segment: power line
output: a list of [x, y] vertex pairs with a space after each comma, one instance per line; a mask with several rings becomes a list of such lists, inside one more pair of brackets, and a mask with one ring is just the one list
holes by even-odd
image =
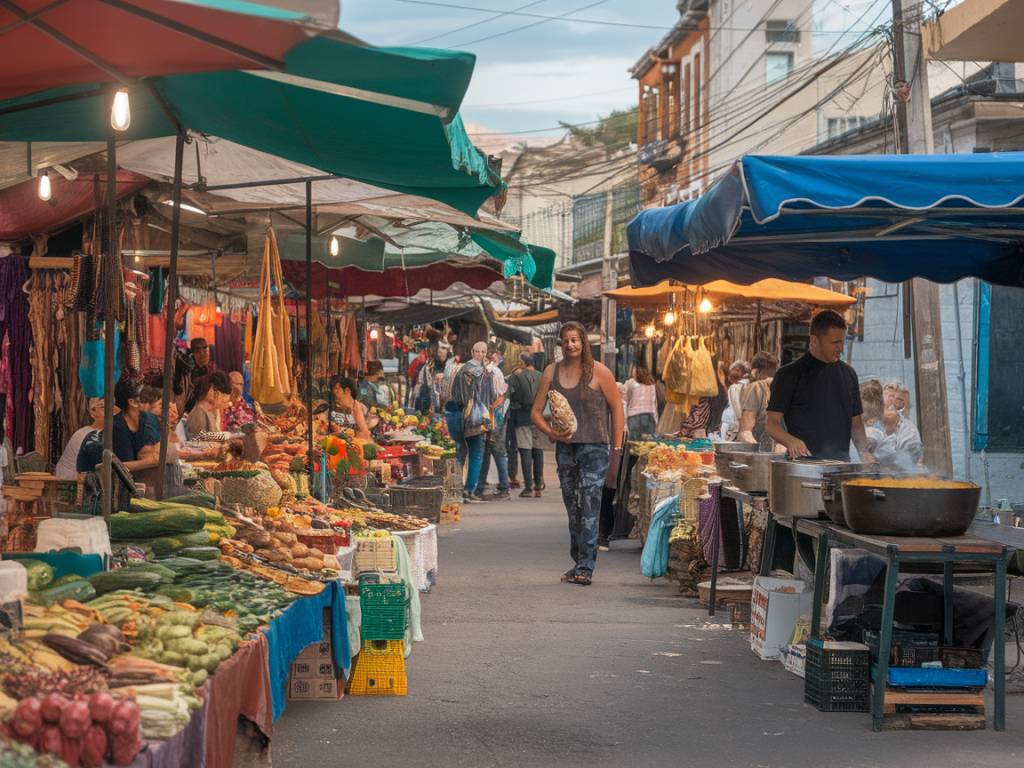
[[[601, 26], [652, 30], [666, 32], [675, 28], [666, 26], [574, 17], [568, 20], [562, 15], [553, 16], [533, 13], [527, 13], [514, 10], [500, 13], [501, 16], [516, 16], [541, 19], [549, 21], [566, 21]], [[495, 13], [495, 9], [451, 3], [437, 2], [430, 0], [393, 0], [402, 3], [487, 13]], [[763, 31], [763, 28], [736, 27], [712, 27], [711, 31], [724, 30], [747, 32]], [[865, 30], [816, 30], [815, 34], [827, 34], [844, 35]], [[697, 27], [683, 28], [683, 31], [700, 31]]]
[[528, 24], [471, 41], [458, 44], [455, 47], [459, 48], [466, 47], [536, 27], [554, 20], [562, 20], [578, 12], [586, 10], [608, 2], [608, 0], [597, 0], [588, 4], [554, 17], [546, 16], [540, 20], [532, 22]]
[[501, 12], [479, 21], [468, 24], [446, 32], [442, 33], [410, 43], [410, 45], [419, 45], [436, 40], [443, 37], [488, 23], [497, 19], [505, 17], [534, 6], [541, 4], [548, 0], [534, 0], [509, 11]]

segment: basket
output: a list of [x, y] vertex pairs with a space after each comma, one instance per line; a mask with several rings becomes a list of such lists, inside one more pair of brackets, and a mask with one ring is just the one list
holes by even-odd
[[806, 644], [805, 687], [804, 700], [822, 712], [869, 712], [870, 691], [869, 678], [869, 650], [859, 644], [845, 643], [840, 647], [828, 647], [819, 639], [809, 639]]
[[405, 668], [404, 645], [401, 640], [383, 641], [371, 641], [364, 642], [360, 653], [355, 657], [352, 674], [348, 689], [349, 696], [403, 696], [407, 694], [408, 685]]
[[[900, 667], [918, 667], [925, 663], [941, 660], [941, 651], [939, 647], [939, 637], [937, 633], [919, 632], [904, 630], [893, 630], [892, 647], [890, 658], [890, 665]], [[877, 660], [880, 641], [880, 633], [872, 630], [863, 630], [863, 642], [870, 648], [872, 660]]]
[[404, 582], [378, 584], [364, 583], [359, 586], [361, 619], [361, 633], [363, 640], [403, 640], [405, 635], [407, 604], [407, 590]]
[[419, 478], [411, 483], [405, 483], [389, 488], [390, 505], [392, 513], [401, 515], [421, 517], [431, 522], [438, 522], [445, 495], [445, 491], [440, 478], [433, 476]]
[[951, 669], [975, 669], [984, 667], [984, 654], [980, 649], [951, 647], [945, 646], [941, 648], [941, 660], [944, 668]]
[[357, 575], [364, 571], [394, 571], [396, 567], [396, 560], [394, 544], [391, 539], [366, 539], [356, 537], [356, 549], [353, 561], [353, 573]]

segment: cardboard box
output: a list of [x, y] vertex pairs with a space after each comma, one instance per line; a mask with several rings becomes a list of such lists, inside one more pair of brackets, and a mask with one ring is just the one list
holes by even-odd
[[813, 595], [800, 580], [765, 577], [760, 576], [755, 579], [751, 602], [750, 637], [751, 649], [761, 658], [767, 660], [778, 660], [781, 656], [781, 649], [790, 639], [797, 621], [801, 614], [810, 612]]
[[332, 646], [329, 638], [319, 643], [315, 643], [308, 646], [296, 657], [295, 661], [301, 661], [318, 662], [324, 660], [330, 660], [332, 657]]
[[316, 661], [297, 660], [290, 665], [290, 676], [295, 679], [301, 679], [314, 678], [318, 677], [318, 665]]
[[310, 699], [333, 700], [341, 698], [344, 688], [336, 678], [294, 678], [290, 680], [288, 697], [292, 700]]
[[782, 650], [782, 662], [785, 669], [790, 672], [801, 678], [805, 678], [806, 660], [806, 648], [805, 644], [801, 643], [800, 644], [784, 646]]

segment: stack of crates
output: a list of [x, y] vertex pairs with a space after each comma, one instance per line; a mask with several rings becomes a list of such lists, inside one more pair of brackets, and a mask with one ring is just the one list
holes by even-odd
[[396, 571], [396, 555], [394, 542], [391, 537], [385, 538], [368, 538], [356, 536], [356, 550], [353, 556], [352, 572], [357, 579], [361, 573], [390, 573]]
[[442, 513], [449, 516], [451, 522], [459, 522], [463, 492], [463, 478], [457, 461], [454, 457], [441, 460], [442, 466], [441, 474], [443, 481]]
[[395, 583], [360, 583], [361, 634], [362, 642], [361, 650], [355, 660], [349, 687], [349, 695], [391, 695], [404, 696], [407, 692], [407, 681], [404, 658], [404, 641], [408, 609], [407, 588], [403, 581]]
[[815, 638], [806, 641], [805, 701], [823, 712], [866, 712], [870, 710], [869, 651], [868, 646], [858, 643], [827, 641]]

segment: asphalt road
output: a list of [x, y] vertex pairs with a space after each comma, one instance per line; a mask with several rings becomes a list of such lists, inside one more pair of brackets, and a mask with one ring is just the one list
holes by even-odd
[[600, 555], [592, 587], [560, 584], [559, 576], [569, 566], [567, 534], [556, 482], [550, 481], [546, 499], [472, 505], [458, 524], [441, 527], [439, 584], [423, 600], [424, 642], [417, 645], [408, 664], [409, 694], [406, 698], [347, 697], [339, 702], [290, 702], [275, 730], [271, 757], [276, 768], [310, 768], [314, 766], [480, 768], [495, 766], [673, 766], [787, 768], [898, 766], [905, 768], [983, 768], [1018, 764], [1024, 755], [1024, 698], [1008, 699], [1007, 732], [872, 732], [868, 714], [821, 714], [802, 703], [802, 681], [775, 663], [759, 661], [750, 651], [744, 634], [706, 623], [706, 613], [663, 580], [651, 583], [639, 574], [639, 551], [627, 541]]

